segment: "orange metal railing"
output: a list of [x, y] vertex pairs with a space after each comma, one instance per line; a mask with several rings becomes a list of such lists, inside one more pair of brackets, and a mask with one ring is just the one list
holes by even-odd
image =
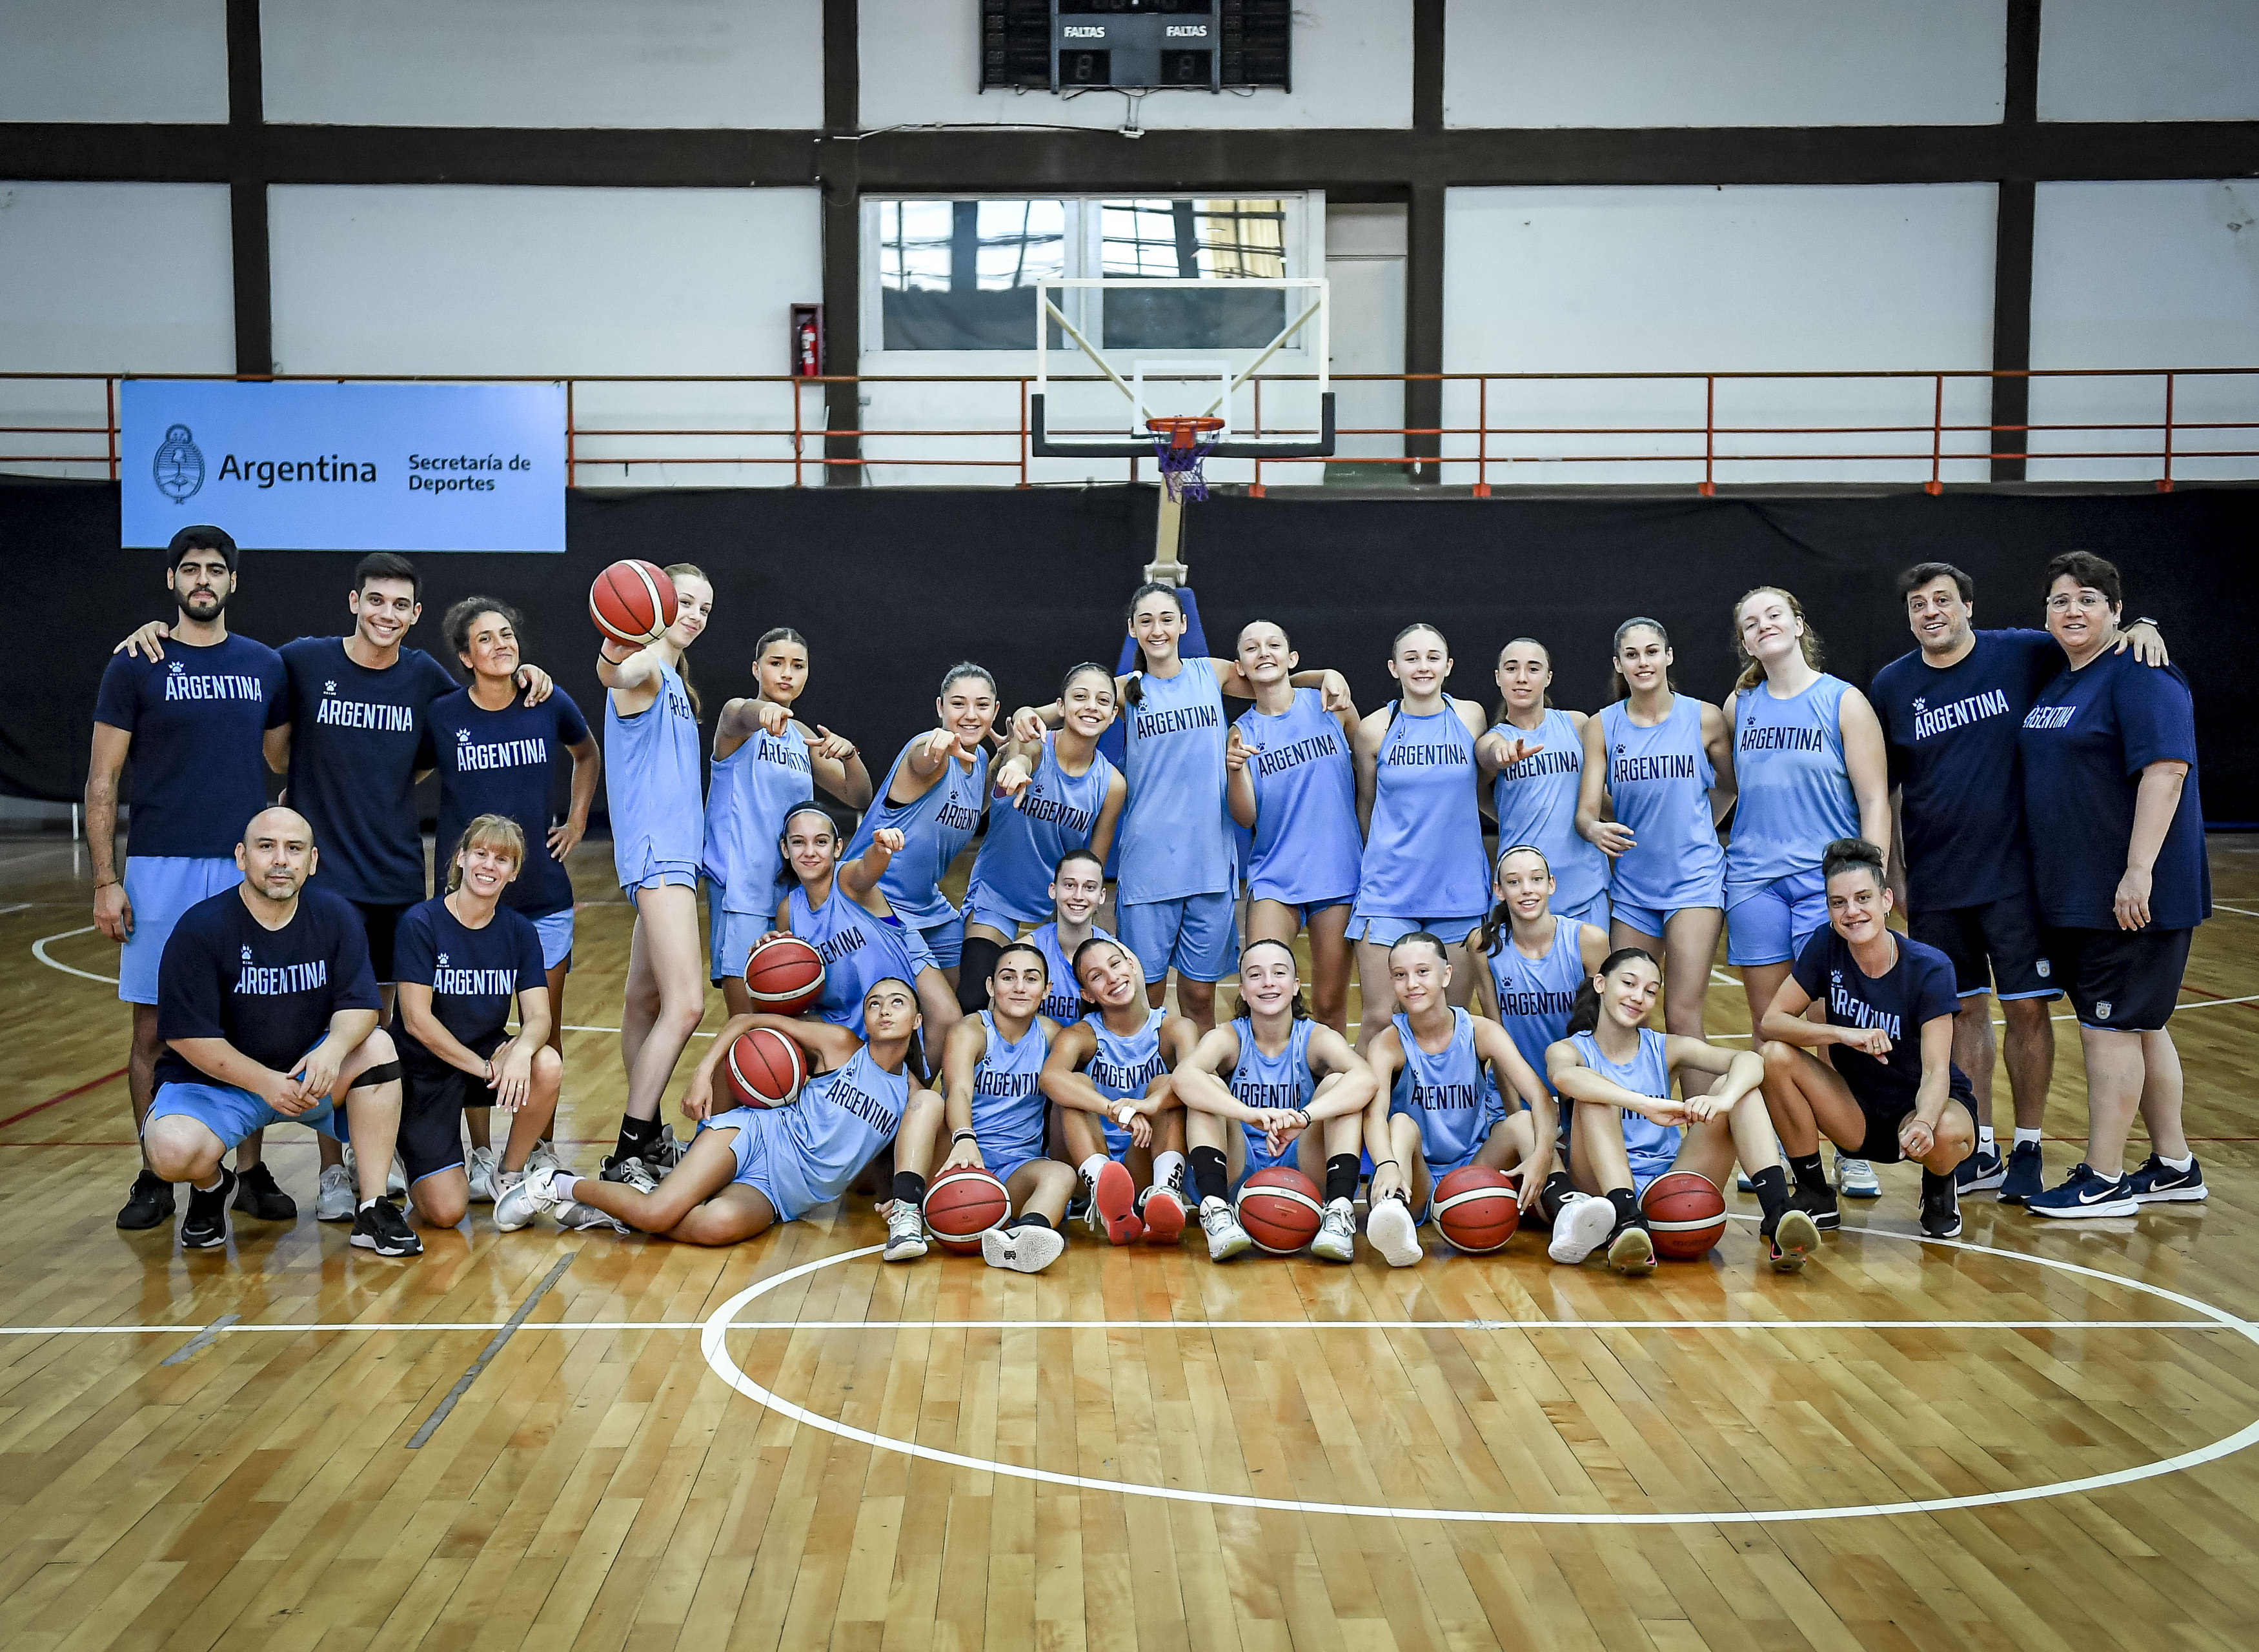
[[[1722, 467], [1759, 481], [1769, 466], [1845, 466], [1839, 480], [1855, 480], [1878, 465], [1926, 475], [1927, 491], [1942, 491], [1948, 468], [2005, 459], [2146, 466], [2161, 491], [2191, 461], [2259, 461], [2259, 439], [2233, 434], [2259, 430], [2259, 367], [1986, 371], [1548, 373], [1336, 375], [1333, 387], [1437, 385], [1447, 413], [1436, 425], [1340, 425], [1344, 443], [1392, 451], [1254, 462], [1251, 493], [1263, 494], [1267, 473], [1284, 464], [1388, 467], [1436, 464], [1470, 482], [1474, 496], [1540, 478], [1543, 466], [1607, 465], [1700, 466], [1699, 493], [1714, 494]], [[653, 466], [744, 467], [761, 475], [789, 469], [792, 486], [807, 486], [841, 468], [874, 472], [967, 472], [1030, 486], [1029, 374], [895, 375], [813, 379], [769, 375], [567, 375], [567, 481], [578, 488], [654, 476]], [[0, 373], [0, 464], [117, 478], [120, 464], [118, 374]], [[1778, 397], [1832, 385], [1875, 399], [1928, 388], [1928, 417], [1828, 423], [1720, 413], [1721, 388], [1747, 402], [1753, 388]], [[2000, 424], [1948, 414], [1949, 388], [1990, 404], [1994, 379], [2021, 378], [2036, 392], [2062, 381], [2089, 381], [2113, 400], [2106, 416]], [[947, 414], [932, 425], [881, 420], [847, 432], [825, 429], [823, 388], [837, 383], [882, 394], [914, 388], [943, 395]], [[1647, 415], [1548, 424], [1529, 410], [1548, 393], [1607, 388], [1643, 405], [1673, 387], [1701, 390], [1700, 419]], [[278, 382], [559, 382], [554, 375], [289, 375]], [[2213, 417], [2186, 417], [2181, 399], [2192, 382], [2210, 390]], [[1253, 432], [1285, 436], [1308, 432], [1263, 424], [1264, 381], [1255, 381]], [[713, 415], [702, 424], [684, 410], [702, 403]], [[862, 452], [830, 453], [856, 438]]]

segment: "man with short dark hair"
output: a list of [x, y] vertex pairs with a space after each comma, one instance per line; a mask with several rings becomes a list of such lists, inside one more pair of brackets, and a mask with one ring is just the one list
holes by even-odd
[[[190, 907], [240, 881], [232, 851], [237, 824], [266, 805], [261, 736], [287, 716], [286, 673], [274, 650], [229, 632], [224, 613], [237, 586], [238, 548], [227, 532], [201, 523], [179, 530], [167, 550], [166, 582], [176, 608], [168, 659], [115, 654], [105, 666], [96, 701], [84, 808], [95, 880], [94, 919], [104, 936], [121, 943], [118, 996], [132, 1006], [132, 1032], [127, 1072], [137, 1136], [149, 1108], [162, 1045], [158, 1029], [160, 962], [175, 922]], [[296, 1208], [259, 1161], [255, 1140], [239, 1155], [238, 1207], [268, 1220], [294, 1218]], [[175, 1213], [174, 1189], [145, 1162], [116, 1221], [122, 1229], [152, 1228]], [[121, 777], [130, 759], [133, 772], [130, 845], [120, 867], [116, 831]]]
[[319, 863], [309, 825], [296, 810], [277, 807], [260, 810], [246, 825], [233, 855], [240, 881], [183, 913], [164, 950], [160, 976], [159, 1031], [166, 1043], [143, 1136], [145, 1153], [160, 1177], [189, 1181], [192, 1189], [180, 1235], [183, 1249], [221, 1249], [228, 1240], [225, 1206], [237, 1181], [222, 1156], [267, 1125], [295, 1120], [334, 1138], [340, 1102], [357, 1144], [361, 1185], [351, 1243], [384, 1256], [419, 1255], [422, 1244], [382, 1193], [401, 1118], [402, 1087], [395, 1047], [378, 1024], [378, 1000], [360, 923], [345, 901], [304, 887]]
[[[414, 786], [436, 765], [426, 724], [429, 706], [458, 687], [452, 674], [426, 652], [402, 644], [421, 614], [420, 574], [409, 558], [377, 552], [360, 559], [347, 602], [355, 625], [348, 635], [299, 637], [279, 650], [288, 682], [283, 716], [265, 737], [267, 762], [288, 778], [284, 798], [310, 822], [322, 855], [322, 887], [350, 901], [364, 922], [374, 973], [390, 1012], [395, 932], [402, 915], [426, 898], [429, 885]], [[324, 1139], [316, 1214], [324, 1221], [353, 1219], [352, 1182], [338, 1146]], [[167, 628], [153, 623], [120, 646], [129, 652], [161, 653]], [[532, 704], [548, 696], [551, 679], [536, 666], [523, 666], [517, 675]]]
[[[1953, 1063], [1969, 1077], [1977, 1105], [1978, 1144], [1956, 1172], [1962, 1193], [1998, 1188], [2000, 1203], [2022, 1204], [2043, 1189], [2041, 1125], [2053, 1069], [2054, 1037], [2049, 1006], [2063, 991], [2043, 943], [2027, 842], [2017, 746], [2019, 727], [2040, 690], [2064, 667], [2065, 653], [2045, 630], [1974, 630], [1974, 580], [1949, 563], [1929, 561], [1905, 570], [1897, 584], [1918, 647], [1878, 672], [1869, 694], [1885, 733], [1898, 819], [1892, 879], [1911, 936], [1942, 951], [1953, 962], [1961, 1006], [1955, 1017]], [[1995, 1143], [1991, 1098], [1996, 1050], [1988, 993], [1999, 993], [2006, 1025], [2006, 1053], [2015, 1122], [2014, 1142], [2005, 1164]], [[2143, 621], [2124, 636], [2145, 664], [2163, 665], [2166, 653], [2154, 625]]]

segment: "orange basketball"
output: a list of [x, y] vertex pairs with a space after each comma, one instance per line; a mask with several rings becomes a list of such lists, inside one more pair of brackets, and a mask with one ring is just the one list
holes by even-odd
[[677, 618], [677, 601], [673, 580], [659, 566], [640, 559], [624, 559], [611, 564], [598, 575], [589, 592], [589, 615], [598, 629], [613, 641], [638, 647], [657, 640]]
[[1438, 1180], [1431, 1196], [1436, 1221], [1446, 1240], [1461, 1251], [1482, 1255], [1503, 1249], [1518, 1229], [1520, 1215], [1518, 1176], [1480, 1165], [1465, 1165]]
[[984, 1169], [961, 1166], [945, 1171], [929, 1186], [923, 1206], [924, 1217], [937, 1243], [944, 1249], [962, 1254], [980, 1251], [980, 1235], [1002, 1224], [1011, 1214], [1009, 1198], [1002, 1183]]
[[752, 1001], [757, 1008], [777, 1015], [795, 1015], [815, 1005], [821, 994], [826, 972], [820, 955], [809, 942], [794, 936], [776, 936], [752, 948], [743, 974]]
[[751, 1107], [774, 1107], [795, 1101], [807, 1078], [806, 1062], [799, 1043], [771, 1028], [755, 1028], [740, 1036], [733, 1043], [724, 1062], [730, 1084], [739, 1105]]
[[1640, 1207], [1648, 1219], [1657, 1255], [1666, 1259], [1698, 1260], [1715, 1247], [1726, 1227], [1726, 1204], [1718, 1187], [1703, 1176], [1692, 1172], [1672, 1171], [1654, 1179], [1641, 1196]]
[[1318, 1235], [1322, 1211], [1319, 1188], [1298, 1170], [1279, 1166], [1255, 1171], [1246, 1178], [1238, 1194], [1236, 1210], [1241, 1225], [1258, 1249], [1275, 1255], [1291, 1255], [1301, 1250]]

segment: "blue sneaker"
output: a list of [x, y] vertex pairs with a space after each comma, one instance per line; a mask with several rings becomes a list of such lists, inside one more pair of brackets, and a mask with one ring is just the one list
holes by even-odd
[[2133, 1195], [2139, 1203], [2203, 1201], [2209, 1196], [2200, 1167], [2192, 1155], [2187, 1171], [2176, 1171], [2154, 1154], [2130, 1176]]
[[2001, 1187], [2005, 1179], [2005, 1171], [2001, 1159], [1997, 1150], [1979, 1150], [1971, 1153], [1956, 1169], [1955, 1174], [1957, 1192], [1963, 1195]]
[[2034, 1143], [2013, 1146], [2008, 1157], [2004, 1178], [1997, 1196], [1998, 1203], [2024, 1206], [2043, 1190], [2043, 1154], [2039, 1143]]
[[2026, 1202], [2027, 1211], [2035, 1215], [2076, 1220], [2135, 1215], [2140, 1210], [2130, 1178], [2106, 1178], [2084, 1163], [2076, 1166], [2063, 1184], [2029, 1198]]

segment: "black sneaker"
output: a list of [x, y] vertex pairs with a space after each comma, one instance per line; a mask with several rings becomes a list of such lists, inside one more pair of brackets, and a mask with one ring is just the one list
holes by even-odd
[[232, 1171], [222, 1167], [220, 1186], [209, 1191], [190, 1186], [187, 1213], [181, 1226], [180, 1237], [183, 1250], [224, 1248], [229, 1237], [225, 1210], [239, 1179]]
[[2036, 1142], [2013, 1146], [2007, 1160], [2003, 1181], [1996, 1196], [1999, 1203], [2012, 1205], [2024, 1205], [2044, 1190], [2042, 1150]]
[[1823, 1186], [1818, 1189], [1796, 1188], [1792, 1194], [1791, 1207], [1802, 1212], [1810, 1218], [1815, 1228], [1821, 1231], [1837, 1230], [1840, 1227], [1840, 1204], [1835, 1190]]
[[270, 1171], [262, 1162], [238, 1173], [238, 1187], [232, 1207], [263, 1221], [294, 1221], [298, 1212], [294, 1200], [278, 1186]]
[[119, 1229], [141, 1230], [156, 1227], [174, 1214], [176, 1207], [174, 1187], [145, 1165], [137, 1174], [125, 1203], [117, 1214], [116, 1225]]
[[370, 1250], [381, 1256], [393, 1257], [420, 1255], [424, 1247], [398, 1209], [387, 1199], [379, 1199], [357, 1209], [349, 1243], [356, 1247]]
[[1949, 1181], [1933, 1193], [1926, 1187], [1921, 1200], [1920, 1221], [1923, 1234], [1933, 1240], [1956, 1237], [1962, 1231], [1962, 1221], [1958, 1203], [1958, 1188], [1953, 1182]]

